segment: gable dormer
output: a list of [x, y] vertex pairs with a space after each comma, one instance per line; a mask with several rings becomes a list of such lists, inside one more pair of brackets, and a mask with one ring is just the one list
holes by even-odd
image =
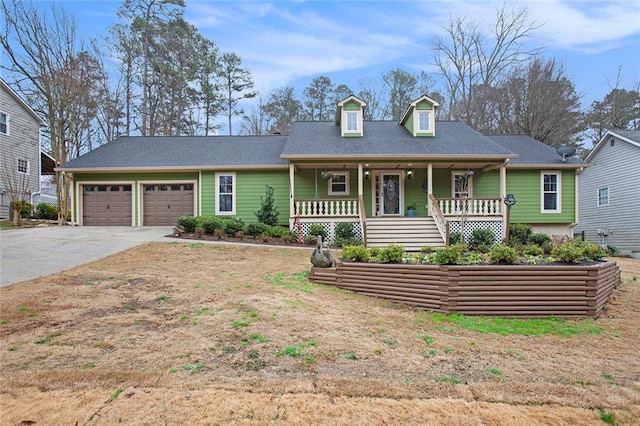
[[364, 108], [366, 107], [366, 103], [353, 95], [351, 95], [337, 104], [336, 118], [336, 122], [340, 127], [342, 137], [362, 137], [364, 134], [363, 126], [364, 118]]
[[435, 136], [435, 114], [436, 110], [439, 106], [438, 102], [425, 95], [424, 95], [411, 103], [399, 123], [405, 127], [414, 137], [431, 137]]

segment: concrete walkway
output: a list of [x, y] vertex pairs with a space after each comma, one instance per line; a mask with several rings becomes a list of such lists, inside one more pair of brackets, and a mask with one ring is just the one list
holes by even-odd
[[171, 233], [172, 227], [66, 227], [50, 226], [35, 228], [11, 229], [0, 231], [0, 287], [69, 269], [116, 253], [131, 247], [151, 241], [172, 241], [164, 236]]

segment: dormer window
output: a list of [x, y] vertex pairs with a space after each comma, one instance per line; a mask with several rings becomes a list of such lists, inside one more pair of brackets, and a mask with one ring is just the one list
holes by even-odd
[[356, 112], [346, 112], [347, 126], [346, 130], [349, 132], [357, 132], [358, 130], [358, 113]]
[[431, 112], [427, 111], [419, 111], [418, 114], [419, 121], [418, 131], [421, 132], [427, 132], [431, 131]]
[[338, 102], [336, 114], [336, 124], [340, 127], [341, 137], [363, 137], [363, 126], [364, 108], [366, 107], [366, 103], [352, 95], [342, 101]]

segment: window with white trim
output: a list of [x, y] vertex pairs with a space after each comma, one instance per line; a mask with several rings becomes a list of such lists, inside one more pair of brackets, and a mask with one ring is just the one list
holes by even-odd
[[8, 134], [9, 132], [9, 128], [8, 115], [5, 113], [0, 112], [0, 133], [4, 134]]
[[235, 173], [216, 173], [215, 177], [216, 183], [216, 215], [236, 215], [236, 193], [235, 189], [236, 183], [236, 177]]
[[598, 189], [597, 201], [597, 205], [600, 206], [608, 206], [609, 204], [609, 187], [604, 187], [606, 188], [602, 188]]
[[561, 193], [561, 176], [560, 172], [542, 172], [541, 177], [541, 213], [557, 213], [561, 212], [561, 201], [560, 197]]
[[17, 171], [20, 173], [24, 174], [28, 174], [29, 172], [29, 161], [23, 158], [18, 158], [17, 161]]
[[423, 132], [427, 132], [431, 131], [430, 124], [431, 117], [431, 113], [428, 111], [419, 111], [418, 114], [418, 131]]
[[356, 112], [346, 112], [346, 119], [347, 125], [346, 130], [352, 132], [357, 132], [358, 130], [358, 113]]
[[472, 197], [473, 177], [472, 173], [468, 172], [461, 172], [453, 171], [452, 174], [452, 197], [455, 198], [464, 198], [462, 197], [470, 198]]
[[349, 195], [349, 172], [333, 172], [332, 176], [328, 183], [328, 195]]

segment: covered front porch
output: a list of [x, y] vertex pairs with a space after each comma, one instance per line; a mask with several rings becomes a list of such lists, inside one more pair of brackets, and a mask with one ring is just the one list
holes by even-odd
[[315, 163], [292, 163], [289, 168], [290, 188], [290, 227], [305, 236], [311, 224], [322, 224], [327, 231], [330, 240], [334, 238], [336, 224], [342, 222], [352, 222], [356, 234], [367, 246], [379, 246], [395, 243], [404, 245], [407, 250], [418, 250], [424, 246], [446, 246], [452, 232], [463, 232], [467, 239], [476, 228], [492, 228], [498, 242], [504, 238], [506, 226], [506, 208], [503, 202], [506, 196], [506, 161], [493, 162], [453, 162], [437, 161], [420, 163], [379, 161], [375, 162]]

